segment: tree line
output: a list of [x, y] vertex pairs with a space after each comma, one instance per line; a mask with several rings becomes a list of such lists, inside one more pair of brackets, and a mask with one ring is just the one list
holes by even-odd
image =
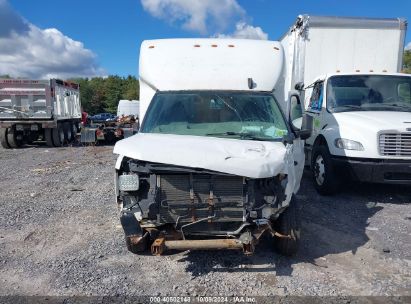
[[69, 80], [80, 84], [80, 89], [81, 103], [84, 111], [93, 114], [104, 112], [116, 113], [119, 100], [125, 99], [132, 100], [139, 100], [139, 84], [138, 79], [134, 76], [123, 77], [117, 76], [107, 76], [109, 77], [79, 78], [73, 78]]

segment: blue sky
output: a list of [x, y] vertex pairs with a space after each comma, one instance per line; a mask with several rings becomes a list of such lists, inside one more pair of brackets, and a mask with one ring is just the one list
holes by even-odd
[[[180, 37], [203, 37], [228, 35], [242, 37], [278, 39], [294, 21], [298, 14], [380, 17], [403, 17], [411, 21], [411, 0], [374, 1], [368, 0], [291, 0], [287, 1], [265, 0], [123, 0], [114, 1], [74, 0], [69, 1], [41, 0], [32, 1], [22, 0], [0, 0], [0, 27], [21, 22], [28, 24], [28, 31], [16, 30], [3, 37], [0, 30], [0, 74], [19, 74], [12, 76], [39, 77], [57, 76], [66, 77], [77, 75], [84, 76], [116, 74], [123, 76], [137, 74], [138, 51], [140, 43], [145, 39]], [[15, 46], [21, 54], [13, 55], [10, 44]], [[407, 34], [406, 43], [411, 41], [411, 35]], [[3, 53], [6, 46], [9, 50]], [[20, 50], [27, 48], [26, 53]]]

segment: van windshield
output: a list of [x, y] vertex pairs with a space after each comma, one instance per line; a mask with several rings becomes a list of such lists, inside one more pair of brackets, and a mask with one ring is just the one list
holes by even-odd
[[411, 112], [411, 77], [403, 76], [379, 75], [343, 75], [330, 77], [327, 86], [327, 109], [332, 112], [357, 111], [402, 111]]
[[278, 140], [288, 133], [287, 127], [282, 113], [272, 94], [266, 93], [199, 91], [160, 92], [155, 95], [149, 107], [140, 131], [144, 133], [156, 133], [220, 137], [255, 140]]

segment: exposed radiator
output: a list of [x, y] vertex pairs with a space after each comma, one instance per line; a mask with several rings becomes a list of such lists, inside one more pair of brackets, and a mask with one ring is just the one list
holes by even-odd
[[397, 133], [392, 132], [388, 133], [383, 133], [379, 135], [379, 151], [381, 155], [386, 156], [411, 156], [411, 132], [407, 132]]
[[242, 177], [232, 176], [223, 176], [207, 174], [178, 174], [174, 175], [161, 175], [156, 177], [160, 188], [159, 198], [160, 204], [160, 213], [161, 221], [165, 223], [175, 223], [179, 217], [179, 223], [185, 223], [206, 218], [215, 214], [217, 216], [211, 221], [216, 222], [242, 221], [243, 217], [243, 205], [244, 195], [243, 190], [244, 186]]

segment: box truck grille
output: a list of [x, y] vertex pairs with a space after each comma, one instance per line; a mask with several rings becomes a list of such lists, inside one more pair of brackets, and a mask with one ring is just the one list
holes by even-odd
[[384, 133], [379, 135], [379, 150], [381, 155], [388, 156], [411, 156], [411, 132], [407, 132], [397, 133], [391, 132], [393, 133]]
[[176, 223], [177, 219], [179, 223], [190, 222], [206, 218], [215, 214], [217, 216], [211, 221], [218, 222], [243, 221], [243, 178], [234, 176], [223, 176], [207, 174], [179, 174], [177, 175], [162, 175], [158, 177], [160, 180], [160, 217], [162, 222], [167, 223]]

